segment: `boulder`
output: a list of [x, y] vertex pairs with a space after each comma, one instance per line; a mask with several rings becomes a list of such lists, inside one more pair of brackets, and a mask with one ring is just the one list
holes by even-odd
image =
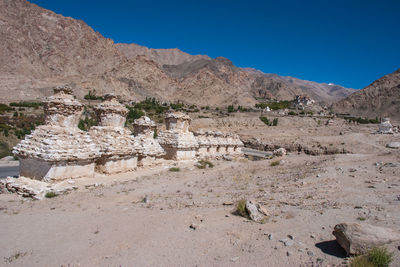
[[400, 241], [400, 233], [392, 229], [388, 228], [380, 227], [367, 224], [349, 223], [340, 223], [342, 224], [337, 224], [334, 228], [333, 234], [336, 238], [337, 242], [345, 249], [348, 255], [359, 255], [365, 253], [372, 248], [381, 246], [396, 241]]
[[273, 151], [273, 155], [278, 157], [283, 156], [287, 155], [285, 154], [287, 153], [285, 148], [281, 148], [277, 149]]
[[257, 203], [255, 203], [251, 201], [246, 201], [246, 209], [249, 215], [250, 219], [256, 222], [263, 222], [261, 221], [265, 218], [264, 217], [269, 215], [269, 213], [265, 207]]
[[388, 144], [387, 143], [386, 147], [396, 149], [400, 148], [400, 142], [392, 142]]

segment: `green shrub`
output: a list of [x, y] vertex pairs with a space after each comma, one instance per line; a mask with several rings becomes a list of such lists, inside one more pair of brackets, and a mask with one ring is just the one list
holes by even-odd
[[53, 198], [57, 196], [58, 195], [54, 192], [47, 192], [45, 195], [46, 198]]
[[169, 170], [169, 171], [174, 172], [179, 172], [180, 170], [180, 168], [178, 167], [171, 167]]
[[13, 111], [13, 108], [12, 108], [5, 104], [0, 103], [0, 113]]
[[265, 124], [269, 126], [277, 126], [278, 124], [278, 118], [274, 118], [271, 122], [267, 117], [261, 116], [258, 118]]
[[280, 165], [280, 161], [275, 161], [271, 162], [270, 166], [276, 166]]
[[90, 118], [86, 116], [85, 119], [80, 119], [79, 123], [78, 124], [78, 128], [84, 131], [88, 131], [91, 127], [97, 125], [97, 121], [94, 119]]
[[178, 111], [182, 110], [184, 106], [184, 104], [179, 101], [176, 103], [171, 103], [170, 106], [173, 110]]
[[293, 116], [298, 115], [296, 112], [292, 111], [291, 110], [288, 114], [288, 115], [292, 115]]
[[236, 210], [235, 212], [236, 214], [241, 216], [247, 218], [249, 217], [246, 207], [246, 201], [247, 200], [243, 199], [239, 201], [238, 202], [236, 206]]
[[374, 248], [369, 251], [364, 255], [359, 256], [354, 258], [351, 262], [351, 267], [366, 267], [364, 266], [370, 267], [368, 266], [375, 267], [386, 267], [390, 265], [390, 264], [393, 260], [393, 253], [389, 252], [386, 247], [382, 247], [378, 248]]
[[233, 105], [229, 105], [227, 108], [227, 111], [230, 113], [235, 111], [235, 109]]
[[260, 116], [259, 119], [265, 124], [269, 126], [271, 126], [272, 125], [270, 121], [267, 117]]
[[103, 100], [103, 97], [102, 96], [98, 96], [97, 97], [96, 92], [94, 89], [93, 92], [90, 90], [89, 90], [88, 94], [84, 96], [84, 99], [89, 100]]
[[142, 110], [135, 108], [131, 108], [133, 107], [125, 106], [127, 107], [129, 111], [127, 115], [127, 122], [133, 123], [132, 122], [135, 120], [145, 115], [145, 114]]

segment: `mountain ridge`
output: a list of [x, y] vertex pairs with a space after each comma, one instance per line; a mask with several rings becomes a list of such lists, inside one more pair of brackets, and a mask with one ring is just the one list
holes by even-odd
[[181, 101], [193, 104], [210, 105], [225, 105], [234, 104], [251, 106], [257, 103], [257, 98], [271, 98], [281, 100], [291, 100], [297, 95], [309, 95], [322, 103], [331, 103], [346, 96], [355, 90], [338, 86], [335, 91], [325, 85], [293, 78], [288, 78], [237, 67], [228, 59], [221, 57], [213, 59], [205, 55], [191, 55], [178, 49], [154, 49], [134, 44], [120, 44], [102, 36], [83, 21], [63, 16], [42, 8], [25, 0], [0, 0], [0, 64], [0, 91], [4, 97], [3, 101], [40, 100], [49, 95], [53, 86], [68, 83], [72, 84], [77, 98], [82, 98], [90, 90], [96, 90], [97, 94], [112, 93], [120, 95], [127, 100], [140, 100], [145, 97], [156, 97], [163, 101]]
[[391, 117], [400, 120], [400, 68], [391, 73], [379, 78], [363, 89], [358, 91], [344, 99], [337, 102], [332, 105], [332, 109], [337, 112], [349, 113], [353, 115], [369, 117], [369, 118], [382, 117]]

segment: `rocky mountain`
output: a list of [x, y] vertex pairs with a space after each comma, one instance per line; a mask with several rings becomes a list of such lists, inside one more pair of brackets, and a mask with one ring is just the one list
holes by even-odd
[[307, 95], [321, 102], [328, 103], [341, 99], [351, 93], [352, 89], [306, 81], [290, 77], [283, 77], [273, 74], [266, 74], [253, 69], [235, 67], [230, 60], [221, 57], [214, 59], [204, 55], [191, 55], [176, 49], [152, 49], [134, 44], [116, 44], [110, 39], [105, 38], [82, 21], [60, 15], [23, 0], [0, 0], [0, 90], [2, 101], [39, 100], [50, 93], [53, 86], [69, 83], [73, 85], [76, 94], [80, 99], [90, 90], [96, 90], [96, 94], [113, 93], [123, 96], [127, 100], [135, 100], [147, 97], [156, 97], [164, 101], [180, 101], [203, 105], [226, 105], [233, 104], [249, 106], [255, 104], [259, 98], [292, 99], [298, 94]]
[[133, 44], [117, 43], [116, 45], [117, 49], [123, 53], [128, 59], [132, 59], [139, 55], [145, 56], [161, 65], [176, 65], [181, 64], [185, 62], [188, 62], [201, 59], [212, 59], [205, 55], [191, 55], [180, 50], [176, 48], [172, 49], [154, 49], [141, 46], [137, 44]]
[[344, 99], [332, 105], [333, 111], [344, 113], [349, 113], [353, 115], [369, 117], [369, 118], [382, 117], [388, 117], [400, 120], [400, 69], [399, 69], [392, 73], [384, 76], [363, 89], [358, 91]]

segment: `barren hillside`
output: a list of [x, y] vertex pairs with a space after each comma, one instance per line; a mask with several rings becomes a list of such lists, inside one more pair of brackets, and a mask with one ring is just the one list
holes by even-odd
[[191, 55], [176, 49], [152, 49], [134, 44], [116, 44], [110, 39], [105, 38], [82, 21], [59, 15], [23, 0], [0, 0], [0, 90], [3, 102], [25, 100], [39, 100], [51, 93], [50, 88], [56, 85], [71, 83], [77, 96], [81, 98], [91, 90], [96, 90], [97, 94], [110, 93], [121, 95], [127, 100], [141, 99], [145, 97], [156, 97], [164, 101], [182, 101], [188, 103], [202, 105], [227, 105], [232, 104], [252, 106], [261, 98], [272, 98], [280, 100], [288, 100], [299, 94], [308, 95], [315, 99], [324, 103], [332, 103], [350, 94], [352, 90], [340, 87], [336, 87], [270, 74], [265, 74], [260, 71], [236, 67], [229, 59], [220, 57], [213, 59], [204, 55]]
[[389, 117], [397, 119], [400, 119], [400, 69], [399, 69], [392, 73], [384, 76], [363, 89], [340, 101], [332, 106], [335, 111], [340, 112], [346, 112], [354, 115], [365, 116], [372, 118], [377, 117]]

